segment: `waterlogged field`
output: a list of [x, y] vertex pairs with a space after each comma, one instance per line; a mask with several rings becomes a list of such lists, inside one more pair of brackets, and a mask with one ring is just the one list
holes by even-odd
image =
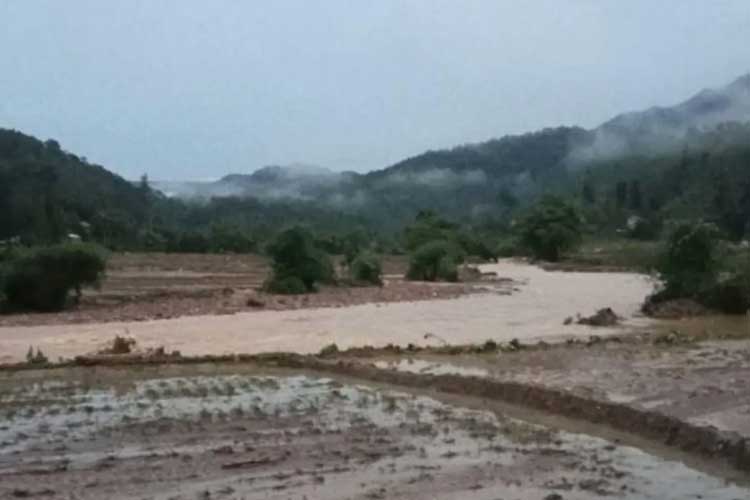
[[615, 442], [540, 426], [500, 413], [477, 410], [383, 387], [370, 387], [300, 374], [262, 372], [250, 366], [232, 366], [231, 371], [205, 366], [128, 369], [73, 369], [55, 373], [31, 372], [3, 375], [0, 381], [0, 499], [25, 497], [110, 499], [127, 498], [178, 499], [213, 498], [310, 498], [511, 499], [572, 498], [686, 498], [745, 499], [750, 491], [661, 458]]

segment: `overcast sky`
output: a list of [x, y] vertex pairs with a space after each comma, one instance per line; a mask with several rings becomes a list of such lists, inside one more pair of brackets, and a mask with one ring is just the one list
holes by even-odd
[[750, 70], [750, 0], [493, 0], [481, 1], [197, 0], [0, 0], [0, 126], [59, 141], [64, 148], [132, 179], [145, 172], [153, 179], [213, 179], [230, 172], [248, 172], [267, 164], [312, 163], [340, 170], [362, 171], [383, 167], [420, 152], [563, 124], [592, 127], [623, 111], [673, 104], [706, 87], [723, 85]]

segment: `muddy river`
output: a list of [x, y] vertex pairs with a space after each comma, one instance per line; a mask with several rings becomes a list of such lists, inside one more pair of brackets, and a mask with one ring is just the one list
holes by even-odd
[[640, 304], [654, 286], [646, 276], [626, 273], [549, 272], [534, 266], [512, 261], [502, 261], [497, 264], [482, 265], [482, 270], [514, 281], [511, 294], [507, 282], [488, 283], [486, 293], [474, 294], [454, 299], [360, 305], [352, 307], [250, 312], [218, 316], [194, 316], [163, 320], [0, 328], [0, 363], [23, 359], [30, 345], [40, 348], [52, 359], [90, 352], [117, 335], [131, 335], [144, 347], [164, 345], [168, 350], [179, 350], [185, 355], [265, 352], [272, 351], [316, 352], [334, 342], [342, 349], [353, 346], [399, 344], [474, 343], [488, 340], [505, 341], [517, 338], [523, 341], [558, 340], [570, 337], [612, 333], [618, 330], [574, 325], [562, 326], [565, 319], [578, 313], [588, 315], [603, 307], [609, 307], [626, 319], [619, 330], [645, 325], [649, 321], [638, 314]]

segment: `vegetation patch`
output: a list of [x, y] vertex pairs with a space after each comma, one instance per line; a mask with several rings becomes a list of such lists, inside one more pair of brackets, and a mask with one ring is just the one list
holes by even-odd
[[443, 281], [454, 282], [458, 281], [458, 265], [463, 258], [461, 250], [454, 245], [447, 241], [432, 241], [421, 246], [412, 254], [406, 276], [407, 279], [421, 281]]
[[74, 297], [75, 303], [80, 299], [83, 287], [89, 286], [98, 287], [105, 273], [106, 259], [104, 252], [96, 246], [80, 243], [70, 243], [32, 249], [20, 252], [16, 257], [6, 261], [2, 268], [2, 276], [0, 280], [6, 305], [12, 309], [23, 309], [39, 311], [57, 311], [62, 309], [68, 304], [71, 292], [75, 292]]
[[265, 285], [265, 289], [271, 293], [288, 294], [299, 294], [316, 291], [318, 283], [333, 283], [335, 279], [334, 268], [329, 256], [315, 245], [313, 236], [306, 228], [295, 226], [280, 233], [274, 241], [268, 248], [268, 252], [272, 259], [272, 275]]

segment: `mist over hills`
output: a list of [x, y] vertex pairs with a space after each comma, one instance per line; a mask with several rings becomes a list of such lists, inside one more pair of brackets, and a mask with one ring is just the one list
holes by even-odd
[[0, 129], [0, 211], [7, 216], [0, 226], [0, 239], [29, 234], [40, 240], [53, 240], [68, 231], [79, 231], [83, 222], [90, 225], [98, 239], [108, 242], [148, 241], [168, 236], [172, 232], [208, 230], [217, 224], [227, 224], [253, 234], [270, 234], [289, 222], [310, 222], [322, 228], [364, 227], [383, 232], [398, 231], [421, 210], [432, 210], [450, 218], [471, 224], [506, 220], [546, 191], [578, 196], [582, 175], [595, 185], [589, 190], [610, 198], [615, 184], [643, 182], [642, 196], [654, 208], [682, 205], [699, 215], [722, 197], [744, 204], [750, 193], [750, 75], [745, 75], [719, 90], [705, 90], [677, 105], [621, 114], [592, 130], [575, 127], [558, 127], [420, 154], [380, 170], [363, 174], [333, 171], [319, 166], [300, 164], [267, 166], [248, 174], [234, 173], [212, 182], [150, 182], [155, 191], [124, 179], [65, 150], [54, 140], [41, 141], [17, 131]]
[[[695, 146], [708, 140], [709, 132], [726, 123], [750, 121], [750, 73], [719, 89], [707, 89], [672, 107], [655, 107], [642, 111], [622, 113], [592, 130], [575, 127], [558, 127], [425, 153], [409, 158], [383, 169], [364, 174], [335, 172], [322, 167], [300, 164], [264, 167], [249, 174], [230, 174], [217, 181], [202, 183], [156, 182], [152, 185], [171, 196], [202, 199], [218, 196], [252, 197], [261, 200], [294, 200], [318, 203], [331, 208], [356, 212], [373, 212], [374, 206], [383, 217], [400, 219], [426, 207], [435, 208], [460, 217], [473, 217], [495, 211], [499, 199], [524, 201], [550, 189], [578, 170], [615, 158], [636, 155], [651, 156], [680, 151], [688, 145]], [[722, 139], [731, 141], [733, 135], [721, 132]]]

